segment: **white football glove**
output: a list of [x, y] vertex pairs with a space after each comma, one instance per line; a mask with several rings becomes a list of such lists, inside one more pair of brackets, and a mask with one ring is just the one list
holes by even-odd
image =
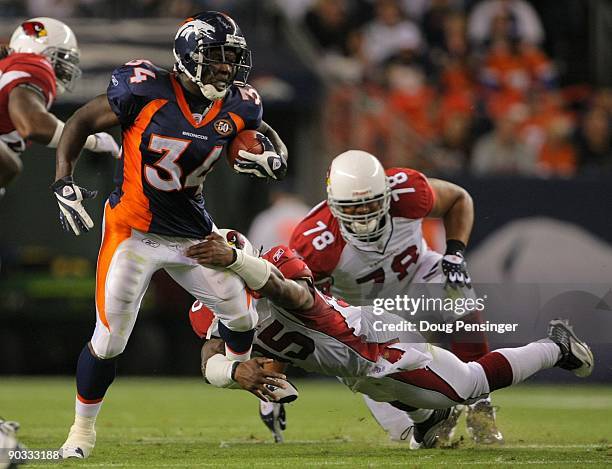
[[262, 134], [259, 138], [264, 148], [264, 152], [260, 154], [256, 154], [241, 150], [238, 153], [240, 159], [236, 159], [233, 167], [236, 172], [250, 174], [260, 178], [269, 178], [277, 180], [283, 179], [287, 170], [287, 165], [286, 158], [282, 155], [277, 154], [270, 140]]
[[119, 146], [111, 135], [105, 132], [100, 132], [93, 134], [95, 141], [91, 147], [87, 149], [93, 152], [100, 153], [109, 153], [115, 158], [120, 158], [120, 148]]
[[94, 225], [93, 221], [82, 205], [83, 200], [95, 197], [98, 191], [91, 191], [76, 185], [71, 176], [67, 176], [56, 181], [51, 187], [57, 199], [60, 210], [60, 221], [63, 229], [68, 232], [72, 232], [77, 236], [84, 232], [89, 231]]

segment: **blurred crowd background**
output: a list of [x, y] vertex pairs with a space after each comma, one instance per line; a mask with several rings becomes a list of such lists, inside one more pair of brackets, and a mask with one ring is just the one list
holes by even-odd
[[[255, 9], [277, 10], [309, 42], [314, 68], [329, 88], [326, 98], [325, 136], [332, 151], [356, 145], [383, 155], [388, 164], [407, 164], [446, 173], [470, 171], [476, 174], [512, 174], [569, 177], [581, 172], [612, 171], [612, 151], [610, 141], [612, 98], [610, 87], [610, 53], [603, 51], [610, 37], [610, 5], [607, 1], [544, 0], [530, 2], [523, 0], [303, 0], [244, 2], [235, 1], [157, 0], [119, 1], [93, 0], [0, 1], [4, 16], [49, 16], [61, 18], [88, 17], [117, 19], [185, 17], [194, 11], [213, 9], [244, 11]], [[256, 57], [268, 52], [255, 49]], [[273, 89], [280, 94], [289, 90]]]
[[[612, 277], [612, 186], [612, 2], [605, 0], [189, 0], [0, 0], [0, 43], [6, 43], [21, 19], [45, 15], [63, 20], [73, 28], [81, 45], [83, 76], [73, 94], [63, 96], [53, 109], [64, 120], [87, 100], [105, 91], [112, 69], [130, 59], [145, 58], [169, 69], [173, 64], [171, 45], [179, 21], [195, 12], [210, 9], [228, 12], [240, 23], [253, 54], [254, 67], [250, 80], [264, 98], [264, 117], [281, 135], [290, 149], [290, 177], [279, 185], [234, 175], [222, 161], [205, 182], [206, 202], [218, 226], [230, 226], [247, 233], [257, 245], [270, 245], [287, 239], [295, 224], [325, 194], [324, 175], [332, 157], [350, 148], [370, 150], [387, 166], [407, 166], [457, 182], [470, 190], [476, 205], [476, 224], [469, 254], [475, 280], [493, 282], [559, 282], [606, 285]], [[54, 176], [54, 154], [46, 148], [32, 146], [24, 155], [25, 172], [0, 201], [0, 357], [11, 357], [0, 364], [0, 373], [70, 373], [93, 324], [93, 275], [100, 233], [96, 232], [76, 239], [60, 232], [55, 205], [48, 188]], [[128, 372], [197, 373], [197, 344], [186, 323], [189, 296], [159, 272], [147, 296], [123, 365]], [[75, 179], [86, 187], [99, 189], [101, 196], [90, 208], [99, 229], [103, 199], [112, 190], [114, 162], [99, 156], [83, 155]], [[438, 221], [426, 224], [427, 239], [434, 248], [444, 249], [444, 233]], [[148, 354], [143, 364], [142, 349]]]

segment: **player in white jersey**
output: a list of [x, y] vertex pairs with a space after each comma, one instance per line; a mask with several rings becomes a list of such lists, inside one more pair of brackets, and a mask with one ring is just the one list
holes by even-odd
[[[327, 180], [328, 199], [316, 206], [294, 231], [290, 244], [303, 258], [313, 271], [317, 285], [354, 304], [370, 304], [377, 299], [393, 298], [410, 294], [412, 284], [436, 283], [452, 289], [464, 296], [474, 296], [463, 255], [471, 232], [474, 215], [471, 197], [464, 189], [446, 181], [426, 178], [422, 173], [408, 168], [392, 168], [385, 170], [376, 157], [363, 151], [351, 150], [336, 157], [331, 164]], [[477, 443], [501, 442], [504, 438], [496, 427], [493, 408], [489, 400], [484, 400], [468, 408], [468, 429]], [[488, 352], [487, 338], [483, 333], [455, 334], [451, 337], [451, 351], [465, 362], [476, 360]], [[422, 220], [427, 217], [442, 218], [446, 230], [447, 250], [444, 256], [430, 249], [423, 237]], [[412, 423], [404, 416], [399, 418], [396, 410], [366, 399], [367, 404], [381, 424], [387, 428], [392, 438]], [[451, 322], [461, 316], [451, 311], [442, 315], [441, 320]], [[461, 320], [480, 323], [479, 312], [473, 312]]]
[[[375, 314], [362, 307], [355, 307], [320, 292], [314, 285], [313, 274], [305, 263], [286, 246], [275, 246], [260, 258], [253, 256], [252, 247], [241, 249], [232, 248], [221, 235], [212, 232], [203, 242], [189, 249], [188, 255], [202, 265], [227, 268], [239, 273], [247, 284], [257, 284], [261, 286], [255, 293], [261, 299], [257, 305], [259, 320], [255, 341], [258, 351], [269, 357], [301, 367], [305, 370], [338, 377], [353, 390], [368, 394], [373, 400], [390, 403], [396, 408], [409, 412], [415, 424], [411, 440], [411, 448], [436, 446], [438, 427], [457, 416], [451, 409], [458, 404], [474, 402], [494, 390], [520, 382], [539, 370], [557, 366], [574, 371], [577, 376], [584, 377], [591, 373], [594, 361], [588, 346], [577, 338], [565, 321], [555, 320], [550, 323], [549, 337], [520, 348], [501, 349], [487, 354], [475, 362], [465, 363], [446, 350], [426, 343], [415, 334], [388, 332], [375, 325], [377, 321], [397, 324], [402, 318], [389, 313]], [[214, 313], [195, 304], [190, 315], [194, 328], [201, 337], [212, 338], [215, 327]], [[206, 341], [202, 351], [203, 373], [213, 385], [208, 368], [225, 359], [223, 342], [219, 339]], [[248, 365], [227, 363], [227, 377], [219, 387], [231, 387], [240, 367], [249, 366], [255, 378], [246, 381], [258, 381], [258, 364], [251, 361]], [[254, 392], [259, 398], [262, 392]]]

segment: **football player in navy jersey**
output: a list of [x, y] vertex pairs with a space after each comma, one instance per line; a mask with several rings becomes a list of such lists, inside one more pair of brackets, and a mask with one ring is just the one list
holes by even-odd
[[[286, 147], [272, 128], [262, 121], [262, 103], [257, 91], [246, 83], [251, 66], [251, 56], [242, 32], [233, 19], [219, 12], [204, 12], [186, 20], [179, 28], [174, 41], [175, 66], [173, 71], [164, 70], [145, 60], [133, 60], [113, 71], [106, 94], [97, 97], [78, 110], [66, 125], [57, 150], [56, 180], [52, 187], [60, 208], [60, 218], [64, 229], [77, 235], [92, 228], [93, 224], [83, 205], [84, 200], [95, 196], [96, 192], [79, 187], [73, 180], [74, 167], [87, 135], [117, 125], [122, 127], [121, 178], [105, 204], [102, 239], [97, 266], [95, 302], [97, 319], [93, 336], [79, 356], [76, 373], [77, 389], [75, 422], [62, 449], [63, 457], [88, 457], [95, 444], [95, 420], [106, 392], [114, 378], [117, 358], [123, 352], [135, 323], [141, 301], [153, 273], [162, 268], [183, 287], [215, 312], [220, 320], [220, 333], [227, 345], [225, 356], [220, 356], [210, 371], [221, 383], [234, 373], [236, 362], [249, 359], [257, 315], [245, 284], [238, 275], [204, 267], [185, 255], [185, 250], [217, 229], [205, 209], [202, 187], [205, 177], [232, 139], [243, 129], [257, 129], [266, 135], [265, 153], [253, 154], [242, 151], [234, 167], [235, 171], [272, 179], [281, 179], [286, 171]], [[245, 267], [236, 262], [236, 273]], [[258, 286], [247, 281], [249, 288]]]

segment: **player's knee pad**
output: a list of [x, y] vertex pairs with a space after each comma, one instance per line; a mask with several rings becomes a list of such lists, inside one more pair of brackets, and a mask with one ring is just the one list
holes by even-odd
[[147, 261], [145, 258], [131, 250], [125, 250], [118, 254], [111, 265], [106, 283], [105, 294], [106, 308], [121, 311], [132, 309], [136, 303], [137, 304], [141, 298], [150, 274], [147, 265]]
[[90, 341], [91, 349], [97, 358], [104, 359], [110, 359], [119, 356], [124, 350], [127, 344], [128, 337], [126, 337], [116, 333], [112, 333], [109, 329], [102, 325], [98, 324]]

